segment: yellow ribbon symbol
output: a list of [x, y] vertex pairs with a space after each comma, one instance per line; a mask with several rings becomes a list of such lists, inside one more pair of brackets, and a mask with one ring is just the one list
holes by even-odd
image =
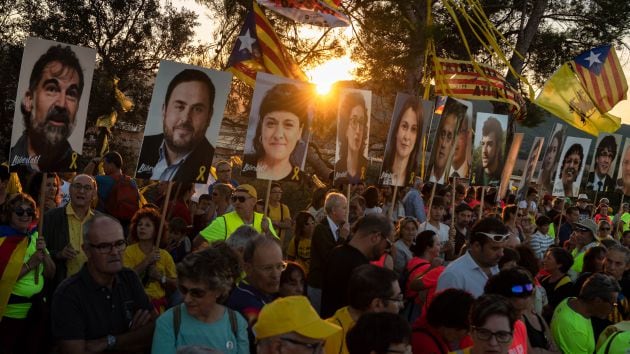
[[363, 167], [361, 169], [361, 175], [360, 179], [363, 180], [365, 179], [365, 175], [366, 169], [367, 168]]
[[200, 166], [199, 170], [199, 174], [196, 179], [196, 182], [200, 182], [204, 183], [205, 182], [204, 178], [205, 170], [206, 172], [206, 167], [204, 166]]
[[75, 152], [73, 152], [71, 157], [72, 159], [71, 163], [70, 164], [69, 169], [71, 169], [75, 170], [79, 167], [77, 167], [77, 162], [78, 154]]
[[299, 181], [299, 167], [295, 166], [293, 169], [293, 174], [291, 178], [291, 180], [295, 181]]
[[415, 178], [415, 173], [413, 172], [411, 172], [409, 182], [408, 180], [408, 184], [413, 184], [413, 182]]

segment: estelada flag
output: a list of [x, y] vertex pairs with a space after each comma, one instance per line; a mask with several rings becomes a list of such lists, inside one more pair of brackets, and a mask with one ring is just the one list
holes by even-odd
[[324, 0], [257, 0], [259, 4], [264, 6], [271, 10], [276, 12], [297, 22], [326, 27], [344, 27], [350, 24], [349, 18], [339, 10], [339, 5], [340, 1]]
[[[28, 243], [28, 237], [14, 236], [5, 236], [0, 238], [0, 322], [4, 314], [8, 301], [19, 275], [19, 273], [24, 263], [24, 257]], [[2, 226], [6, 228], [8, 226]]]
[[621, 122], [620, 118], [604, 112], [600, 112], [589, 95], [571, 66], [569, 62], [563, 64], [545, 84], [541, 92], [534, 102], [536, 104], [575, 127], [585, 132], [594, 136], [598, 136], [601, 132], [612, 133], [619, 129]]
[[628, 85], [614, 48], [610, 45], [604, 45], [585, 52], [581, 54], [574, 59], [574, 64], [575, 70], [579, 78], [596, 107], [602, 112], [609, 112], [618, 102], [627, 98]]
[[256, 72], [265, 72], [279, 76], [308, 82], [308, 79], [281, 43], [261, 8], [254, 2], [252, 11], [248, 14], [228, 61], [228, 69], [249, 86], [255, 88]]

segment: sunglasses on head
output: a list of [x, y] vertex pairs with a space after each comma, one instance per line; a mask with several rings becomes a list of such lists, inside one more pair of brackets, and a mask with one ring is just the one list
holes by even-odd
[[521, 295], [528, 295], [532, 293], [533, 291], [533, 284], [529, 283], [528, 284], [518, 285], [514, 285], [511, 289], [512, 294]]
[[35, 213], [33, 209], [32, 208], [28, 208], [24, 209], [19, 207], [17, 207], [13, 209], [13, 211], [16, 215], [20, 217], [24, 216], [24, 214], [26, 214], [31, 217], [35, 216]]
[[243, 203], [250, 198], [248, 197], [242, 196], [238, 196], [235, 195], [231, 196], [231, 201], [234, 202], [239, 201], [237, 202]]
[[581, 231], [586, 232], [591, 230], [587, 228], [582, 226], [576, 225], [575, 228], [576, 231]]
[[487, 237], [496, 242], [503, 242], [507, 240], [509, 238], [510, 234], [497, 234], [481, 232], [477, 232], [477, 234], [481, 234]]

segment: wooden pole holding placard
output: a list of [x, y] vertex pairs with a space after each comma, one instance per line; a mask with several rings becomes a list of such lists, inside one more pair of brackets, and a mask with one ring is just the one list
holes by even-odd
[[599, 190], [596, 190], [596, 191], [593, 202], [593, 207], [591, 211], [590, 217], [593, 218], [593, 217], [596, 213], [598, 206], [596, 206], [598, 194]]
[[[39, 202], [39, 208], [40, 208], [38, 224], [38, 238], [43, 236], [43, 223], [45, 207], [44, 207], [46, 196], [46, 183], [48, 175], [45, 171], [42, 175], [42, 179], [40, 187]], [[35, 268], [34, 279], [34, 283], [38, 285], [39, 281], [40, 263]], [[43, 252], [45, 251], [40, 251]]]
[[[615, 226], [614, 227], [615, 231], [614, 235], [614, 239], [618, 241], [621, 239], [619, 237], [618, 239], [619, 233], [619, 226], [624, 224], [623, 223], [622, 219], [621, 221], [621, 216], [623, 212], [623, 207], [625, 194], [622, 191], [622, 195], [618, 212], [619, 217], [617, 222]], [[623, 232], [623, 226], [621, 231]]]
[[561, 227], [563, 223], [564, 213], [564, 208], [566, 200], [565, 201], [564, 197], [560, 197], [563, 198], [563, 201], [561, 205], [561, 210], [559, 216], [560, 214], [558, 229], [555, 236], [555, 243], [560, 246], [562, 247], [564, 245], [559, 245], [559, 235]]
[[438, 183], [434, 182], [432, 188], [428, 206], [428, 210], [429, 216], [427, 216], [427, 221], [429, 220], [432, 207], [433, 200], [435, 195], [437, 184]]
[[391, 206], [388, 211], [387, 216], [387, 217], [391, 219], [392, 214], [394, 210], [394, 208], [397, 208], [396, 199], [398, 186], [394, 186], [393, 196], [392, 199]]
[[481, 220], [483, 215], [484, 206], [485, 202], [485, 186], [481, 186], [482, 190], [481, 191], [481, 196], [480, 209], [479, 213], [478, 220]]
[[263, 215], [267, 216], [268, 215], [269, 199], [271, 191], [272, 181], [273, 180], [268, 180], [268, 185], [267, 185], [265, 201], [264, 210]]
[[346, 217], [346, 222], [349, 222], [350, 203], [351, 193], [351, 186], [352, 185], [348, 184], [347, 193], [347, 200]]
[[453, 177], [452, 199], [451, 202], [451, 227], [454, 227], [455, 221], [455, 203], [456, 195], [457, 177]]
[[169, 180], [167, 187], [165, 198], [165, 200], [162, 208], [160, 222], [156, 239], [156, 248], [159, 248], [164, 227], [165, 220], [167, 215], [168, 207], [170, 201], [170, 197], [173, 185], [174, 182], [170, 181]]

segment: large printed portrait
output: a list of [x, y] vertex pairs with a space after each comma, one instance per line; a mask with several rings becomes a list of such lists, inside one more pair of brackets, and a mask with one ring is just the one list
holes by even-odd
[[517, 193], [517, 200], [521, 200], [525, 199], [526, 194], [529, 187], [529, 184], [532, 180], [537, 164], [538, 159], [542, 149], [544, 142], [544, 137], [536, 137], [534, 140], [524, 167]]
[[264, 73], [258, 73], [252, 103], [244, 153], [244, 162], [242, 170], [242, 175], [268, 180], [301, 181], [310, 133], [313, 108], [311, 104], [314, 91], [313, 85]]
[[414, 178], [418, 172], [422, 151], [422, 141], [424, 134], [425, 113], [423, 109], [423, 102], [414, 96], [398, 92], [395, 104], [385, 150], [385, 154], [378, 184], [396, 186], [404, 186], [413, 183]]
[[544, 155], [543, 155], [541, 168], [538, 177], [538, 183], [541, 189], [541, 193], [548, 194], [552, 192], [556, 168], [557, 170], [557, 164], [565, 137], [566, 125], [558, 123], [556, 123], [548, 139], [548, 143]]
[[590, 170], [586, 180], [585, 189], [600, 192], [611, 192], [615, 190], [616, 184], [614, 179], [616, 162], [621, 148], [621, 143], [622, 139], [621, 135], [615, 134], [604, 133], [600, 134], [596, 143]]
[[365, 180], [368, 162], [368, 151], [371, 105], [371, 91], [352, 89], [343, 89], [339, 91], [340, 102], [339, 100], [337, 119], [337, 140], [334, 173], [334, 185], [347, 183], [354, 184]]
[[216, 143], [231, 82], [231, 74], [200, 67], [168, 61], [161, 61], [153, 91], [138, 164], [135, 177], [154, 180], [204, 183], [208, 180]]
[[630, 196], [630, 138], [625, 138], [625, 141], [622, 153], [619, 160], [619, 166], [617, 176], [617, 188], [620, 189], [625, 196]]
[[496, 200], [498, 202], [502, 199], [506, 197], [507, 190], [510, 185], [510, 180], [514, 166], [518, 157], [518, 153], [524, 137], [524, 133], [515, 133], [512, 139], [512, 143], [507, 153], [502, 171], [501, 179], [499, 187], [499, 192], [497, 193]]
[[95, 63], [96, 50], [32, 37], [27, 39], [22, 60], [12, 130], [9, 166], [12, 171], [19, 171], [23, 170], [47, 172], [69, 172], [83, 170], [81, 157], [91, 85]]
[[586, 163], [586, 159], [592, 139], [572, 137], [567, 137], [565, 142], [559, 162], [555, 180], [553, 186], [552, 195], [562, 197], [578, 197], [580, 183]]
[[439, 104], [436, 104], [436, 112], [432, 124], [437, 124], [437, 128], [433, 142], [430, 161], [427, 169], [430, 182], [445, 183], [445, 177], [450, 175], [450, 166], [455, 159], [455, 155], [458, 149], [464, 161], [461, 162], [460, 170], [468, 170], [465, 159], [467, 158], [465, 148], [462, 152], [459, 142], [466, 142], [467, 136], [460, 140], [460, 133], [469, 134], [468, 129], [462, 130], [465, 120], [470, 107], [466, 105], [463, 101], [448, 97], [442, 109]]
[[474, 141], [473, 148], [473, 173], [471, 179], [473, 185], [492, 186], [498, 186], [500, 182], [505, 156], [505, 145], [508, 116], [499, 114], [478, 112], [477, 115]]

